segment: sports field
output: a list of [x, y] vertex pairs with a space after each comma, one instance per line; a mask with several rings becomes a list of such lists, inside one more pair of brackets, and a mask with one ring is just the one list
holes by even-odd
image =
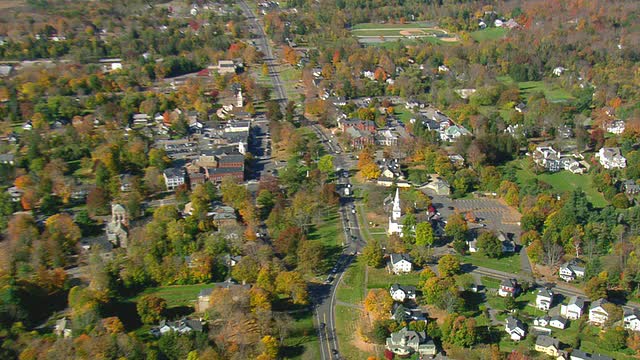
[[399, 39], [409, 39], [432, 38], [445, 42], [453, 42], [458, 41], [457, 37], [443, 30], [424, 23], [392, 24], [376, 24], [368, 23], [366, 24], [358, 24], [351, 29], [352, 34], [362, 43], [377, 43], [389, 41], [395, 41]]

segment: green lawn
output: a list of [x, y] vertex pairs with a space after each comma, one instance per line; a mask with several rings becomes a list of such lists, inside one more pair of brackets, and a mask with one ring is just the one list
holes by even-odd
[[504, 256], [500, 258], [496, 259], [490, 258], [483, 254], [477, 253], [471, 253], [473, 254], [459, 257], [462, 262], [470, 263], [477, 266], [501, 271], [510, 272], [515, 274], [520, 272], [521, 268], [520, 258], [518, 253], [513, 254], [509, 256]]
[[344, 235], [342, 229], [342, 225], [337, 208], [332, 208], [327, 210], [328, 215], [322, 218], [317, 225], [312, 226], [309, 232], [308, 239], [311, 240], [320, 240], [324, 245], [329, 247], [342, 246], [344, 239]]
[[408, 124], [410, 119], [415, 117], [415, 115], [408, 109], [404, 106], [403, 105], [399, 105], [394, 107], [394, 114], [399, 120], [405, 124]]
[[401, 285], [405, 285], [418, 286], [420, 278], [419, 272], [415, 271], [408, 274], [396, 275], [389, 273], [386, 268], [377, 269], [369, 267], [369, 270], [367, 287], [368, 289], [381, 288], [388, 289], [392, 284], [397, 283]]
[[[518, 85], [523, 97], [525, 97], [534, 92], [542, 92], [545, 94], [546, 98], [553, 102], [560, 102], [569, 101], [573, 99], [572, 95], [567, 91], [553, 84], [543, 81], [527, 81], [525, 82], [519, 82]], [[500, 76], [496, 79], [507, 84], [513, 83], [515, 81], [509, 76]]]
[[589, 201], [597, 208], [602, 208], [608, 204], [601, 193], [593, 185], [591, 176], [587, 174], [574, 174], [568, 171], [561, 171], [554, 173], [544, 173], [537, 175], [529, 169], [524, 160], [515, 160], [519, 169], [516, 174], [519, 184], [523, 184], [529, 179], [537, 177], [539, 180], [549, 184], [556, 192], [566, 192], [581, 188], [585, 193]]
[[378, 23], [363, 23], [354, 25], [351, 29], [352, 30], [375, 29], [392, 28], [407, 29], [412, 28], [416, 28], [433, 29], [426, 23], [414, 22], [416, 23], [407, 23], [403, 24], [389, 23], [382, 24]]
[[362, 311], [348, 307], [337, 305], [335, 309], [336, 327], [336, 331], [339, 341], [340, 351], [343, 358], [350, 360], [362, 360], [367, 358], [369, 354], [364, 353], [353, 345], [353, 341], [357, 333], [357, 322], [359, 321]]
[[146, 289], [135, 297], [130, 300], [136, 301], [142, 296], [151, 294], [166, 300], [168, 308], [180, 306], [193, 306], [198, 294], [202, 289], [215, 287], [211, 284], [198, 284], [194, 285], [185, 285], [165, 286], [149, 288]]
[[469, 35], [475, 40], [479, 42], [494, 40], [500, 39], [506, 34], [508, 30], [504, 28], [488, 28], [486, 29], [480, 30], [472, 32]]
[[319, 342], [313, 322], [313, 314], [312, 310], [307, 312], [293, 314], [295, 320], [291, 332], [284, 341], [284, 347], [281, 352], [282, 357], [286, 359], [316, 359], [320, 357], [319, 350]]
[[361, 304], [364, 299], [364, 271], [365, 262], [360, 258], [356, 258], [356, 260], [352, 262], [349, 268], [342, 277], [342, 280], [338, 287], [336, 296], [339, 301], [352, 304]]

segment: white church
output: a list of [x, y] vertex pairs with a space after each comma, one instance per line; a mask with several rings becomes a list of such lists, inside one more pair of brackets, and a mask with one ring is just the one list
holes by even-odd
[[394, 197], [391, 215], [389, 218], [388, 229], [388, 234], [390, 235], [394, 234], [398, 234], [402, 237], [403, 224], [401, 223], [402, 217], [402, 213], [400, 203], [399, 191], [400, 190], [396, 189], [395, 197]]

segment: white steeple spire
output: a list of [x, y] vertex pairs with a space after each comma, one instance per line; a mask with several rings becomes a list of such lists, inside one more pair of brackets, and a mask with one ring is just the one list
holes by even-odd
[[396, 189], [396, 192], [393, 203], [392, 216], [393, 221], [400, 219], [402, 215], [401, 212], [400, 200], [399, 193], [399, 189]]

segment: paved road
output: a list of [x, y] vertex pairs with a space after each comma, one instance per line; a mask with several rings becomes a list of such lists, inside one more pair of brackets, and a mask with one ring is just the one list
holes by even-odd
[[[339, 209], [344, 233], [343, 251], [332, 272], [336, 278], [321, 291], [312, 291], [314, 297], [316, 321], [318, 326], [322, 359], [340, 359], [339, 344], [335, 328], [335, 307], [337, 303], [336, 296], [337, 287], [350, 264], [358, 253], [360, 253], [365, 244], [360, 233], [360, 227], [358, 222], [355, 204], [352, 196], [342, 196]], [[334, 155], [334, 164], [336, 168], [346, 169], [345, 156], [338, 145], [330, 142], [321, 128], [316, 125], [311, 125], [313, 129], [321, 140], [330, 155]], [[343, 189], [347, 188], [352, 189], [349, 172], [339, 171], [339, 177], [337, 181], [338, 188]], [[344, 190], [340, 191], [344, 195]]]
[[248, 20], [251, 32], [257, 36], [254, 40], [257, 48], [265, 54], [264, 63], [266, 63], [269, 70], [269, 76], [271, 77], [276, 97], [273, 99], [280, 102], [283, 109], [286, 105], [287, 101], [287, 95], [284, 87], [280, 79], [277, 67], [277, 62], [263, 27], [256, 17], [252, 10], [244, 0], [238, 2], [245, 16]]
[[[332, 275], [334, 279], [324, 286], [311, 287], [310, 291], [315, 304], [316, 322], [320, 343], [322, 359], [339, 359], [339, 345], [335, 330], [335, 314], [336, 288], [346, 270], [353, 259], [354, 255], [358, 253], [363, 245], [353, 204], [353, 198], [341, 198], [340, 212], [345, 234], [345, 242], [343, 250], [336, 265], [332, 270]], [[268, 66], [276, 97], [274, 100], [279, 101], [283, 111], [287, 101], [287, 95], [278, 73], [276, 60], [261, 23], [260, 23], [251, 9], [244, 0], [238, 2], [248, 20], [250, 29], [257, 37], [255, 41], [257, 47], [265, 54], [264, 61]], [[337, 155], [342, 152], [339, 146], [328, 141], [325, 135], [319, 127], [313, 125], [313, 128], [321, 139], [324, 139], [323, 143], [330, 154]], [[334, 163], [337, 167], [343, 167], [344, 161], [340, 156], [336, 156]], [[341, 178], [339, 186], [350, 186], [349, 178]]]

